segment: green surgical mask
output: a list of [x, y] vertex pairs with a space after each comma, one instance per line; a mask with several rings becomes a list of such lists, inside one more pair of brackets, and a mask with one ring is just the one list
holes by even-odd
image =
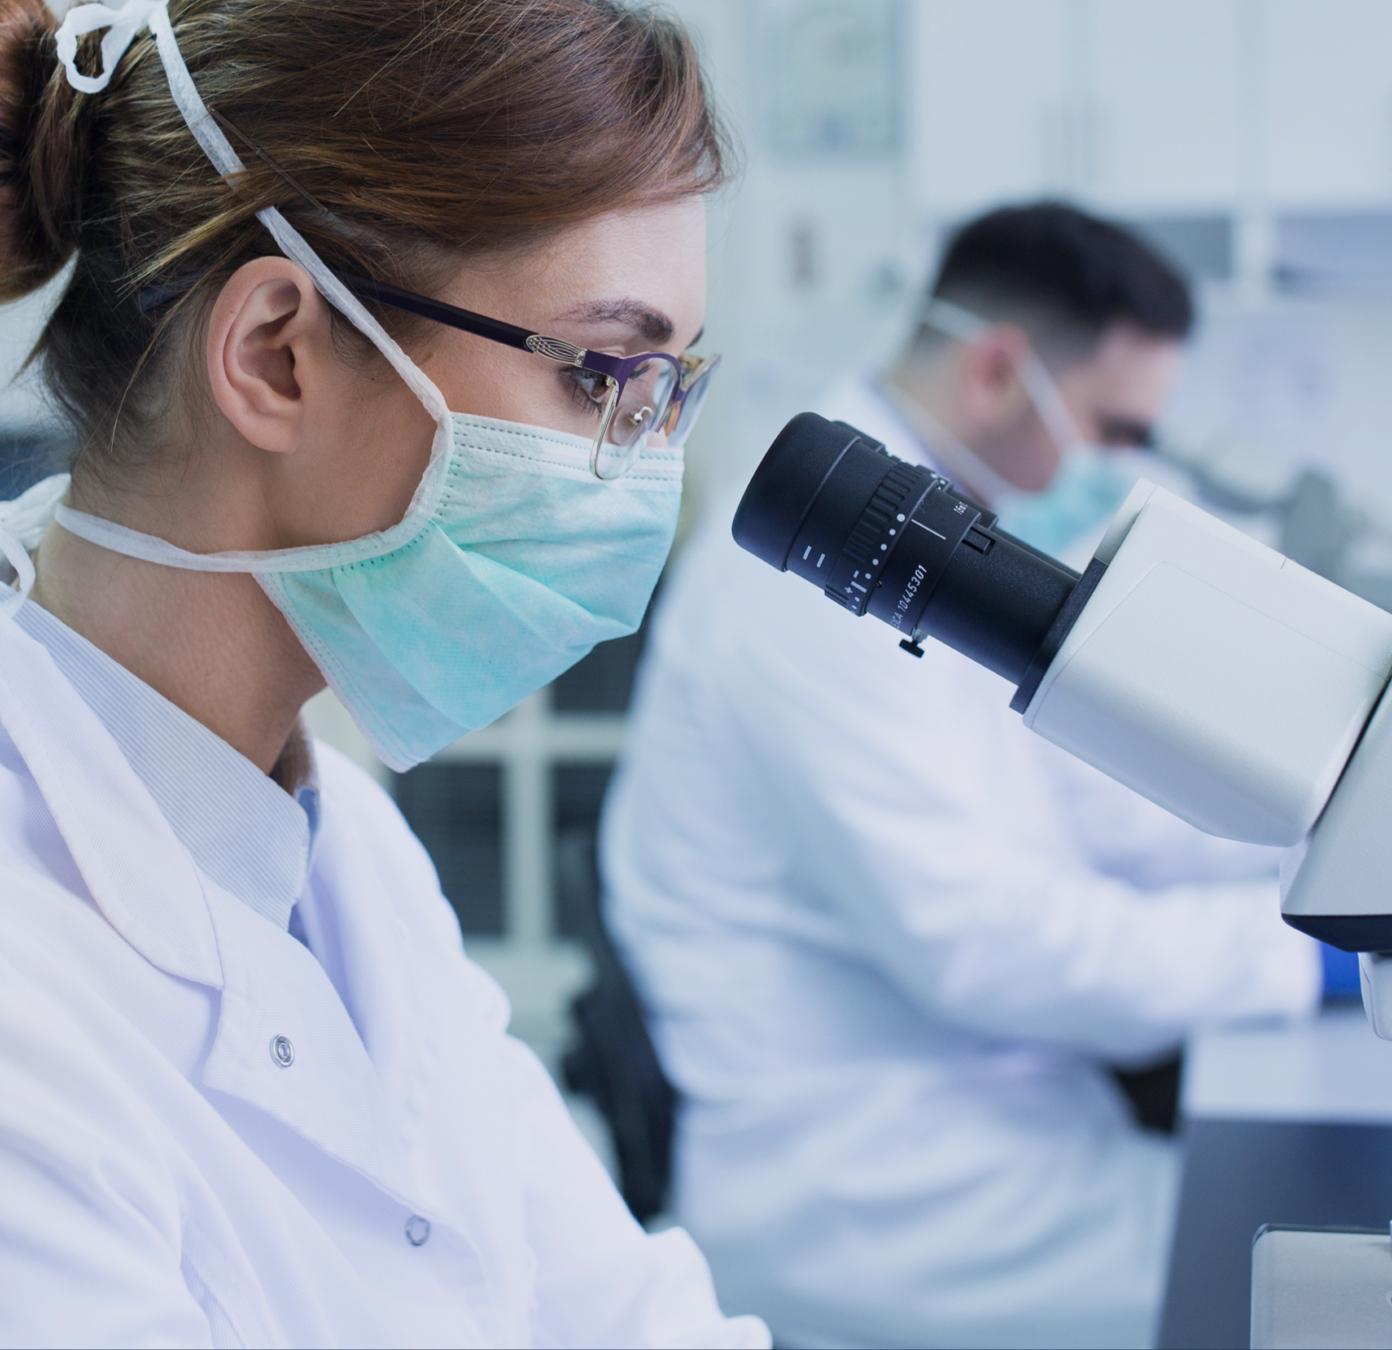
[[[339, 543], [280, 550], [200, 554], [55, 502], [64, 481], [52, 480], [26, 501], [48, 503], [57, 525], [104, 548], [153, 563], [190, 570], [251, 573], [276, 605], [386, 764], [402, 771], [495, 719], [586, 655], [597, 642], [630, 634], [638, 627], [673, 540], [684, 464], [680, 448], [646, 446], [623, 478], [604, 482], [591, 471], [592, 442], [541, 427], [451, 412], [438, 388], [388, 335], [278, 210], [267, 208], [258, 215], [284, 253], [305, 268], [325, 297], [368, 337], [423, 403], [437, 424], [430, 460], [403, 520], [385, 531]], [[69, 9], [59, 36], [59, 54], [77, 88], [99, 90], [132, 37], [147, 25], [154, 34], [175, 103], [217, 171], [231, 177], [242, 170], [241, 161], [205, 108], [180, 55], [164, 4], [141, 0], [114, 12], [99, 4]], [[78, 34], [105, 28], [102, 75], [81, 76], [74, 65]], [[410, 453], [408, 445], [382, 444], [384, 458]]]

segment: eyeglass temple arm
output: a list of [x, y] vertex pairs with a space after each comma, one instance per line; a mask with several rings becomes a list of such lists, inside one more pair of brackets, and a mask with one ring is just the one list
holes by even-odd
[[580, 366], [589, 355], [584, 348], [562, 340], [535, 333], [528, 329], [438, 301], [422, 295], [351, 273], [344, 273], [340, 278], [347, 287], [361, 298], [373, 301], [472, 333], [514, 348], [539, 354], [563, 364]]

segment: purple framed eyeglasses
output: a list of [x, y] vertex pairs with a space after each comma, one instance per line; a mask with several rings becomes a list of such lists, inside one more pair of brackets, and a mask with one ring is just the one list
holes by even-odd
[[624, 357], [589, 351], [575, 344], [361, 276], [340, 273], [341, 282], [358, 297], [429, 319], [574, 369], [577, 395], [592, 402], [600, 420], [591, 451], [590, 466], [596, 477], [607, 480], [622, 477], [637, 460], [650, 435], [661, 431], [672, 446], [682, 446], [690, 433], [708, 392], [709, 378], [720, 358], [650, 352]]

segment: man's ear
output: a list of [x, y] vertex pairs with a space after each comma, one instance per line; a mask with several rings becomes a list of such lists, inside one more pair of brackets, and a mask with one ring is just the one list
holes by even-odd
[[323, 382], [323, 362], [331, 350], [330, 311], [303, 268], [284, 257], [264, 257], [242, 265], [223, 286], [210, 313], [206, 343], [206, 365], [213, 399], [230, 424], [251, 445], [272, 453], [292, 453], [302, 441], [308, 396]]
[[1029, 352], [1029, 338], [1022, 328], [1012, 325], [995, 325], [964, 345], [959, 359], [960, 399], [971, 421], [990, 425], [1013, 417], [1023, 393], [1018, 373]]

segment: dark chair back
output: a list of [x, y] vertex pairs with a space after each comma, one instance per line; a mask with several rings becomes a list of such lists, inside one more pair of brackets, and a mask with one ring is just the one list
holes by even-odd
[[559, 840], [560, 900], [593, 960], [594, 981], [571, 1002], [574, 1041], [561, 1062], [567, 1089], [591, 1098], [605, 1118], [613, 1139], [621, 1193], [638, 1222], [647, 1222], [665, 1209], [670, 1182], [676, 1094], [663, 1073], [634, 984], [603, 920], [595, 838], [590, 831], [574, 831]]

